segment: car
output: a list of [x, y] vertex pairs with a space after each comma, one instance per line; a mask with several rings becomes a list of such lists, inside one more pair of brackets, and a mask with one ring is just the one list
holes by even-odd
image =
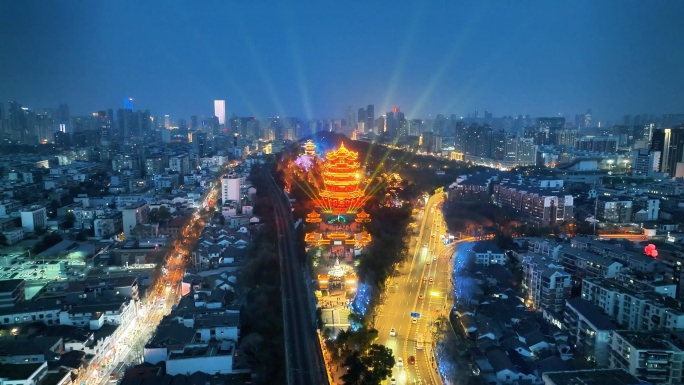
[[416, 324], [417, 322], [417, 318], [412, 318], [412, 324]]
[[430, 278], [429, 279], [429, 283], [432, 283], [430, 284], [434, 283], [434, 278], [432, 277]]
[[410, 365], [415, 365], [415, 358], [414, 356], [410, 356], [408, 361]]
[[437, 256], [433, 256], [433, 261], [436, 261], [437, 260]]
[[426, 265], [430, 265], [431, 263], [431, 262], [429, 259], [426, 263]]
[[418, 297], [419, 300], [422, 300], [423, 299], [423, 295], [421, 293]]
[[427, 277], [423, 277], [423, 282], [426, 282], [428, 278]]
[[392, 385], [396, 385], [397, 383], [396, 379], [392, 378], [390, 381], [390, 384]]
[[428, 247], [428, 244], [426, 243], [422, 246], [424, 247]]
[[390, 336], [392, 337], [396, 337], [396, 330], [395, 328], [391, 328], [390, 332]]
[[396, 366], [401, 367], [405, 366], [404, 365], [403, 359], [400, 357], [398, 357], [396, 361]]

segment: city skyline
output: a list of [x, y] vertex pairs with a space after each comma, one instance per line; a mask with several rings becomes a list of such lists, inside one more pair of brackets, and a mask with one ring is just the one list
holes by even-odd
[[[494, 115], [571, 116], [592, 109], [597, 119], [617, 121], [625, 114], [652, 113], [656, 115], [679, 112], [684, 81], [677, 73], [677, 63], [684, 59], [684, 48], [675, 41], [683, 29], [676, 19], [684, 5], [676, 2], [636, 2], [618, 11], [610, 5], [579, 1], [568, 4], [518, 3], [514, 6], [488, 2], [475, 5], [443, 5], [431, 10], [426, 6], [360, 4], [329, 6], [290, 4], [268, 2], [258, 5], [207, 2], [191, 7], [171, 6], [164, 8], [124, 1], [65, 11], [54, 2], [45, 1], [26, 4], [0, 6], [0, 31], [15, 38], [0, 46], [0, 55], [14, 59], [0, 62], [0, 70], [6, 77], [0, 100], [16, 100], [32, 110], [68, 103], [74, 115], [86, 115], [104, 108], [119, 108], [123, 96], [134, 98], [136, 106], [177, 117], [212, 114], [211, 100], [225, 100], [227, 116], [296, 116], [304, 118], [344, 117], [346, 108], [375, 103], [378, 116], [398, 106], [410, 117], [425, 118], [439, 114], [466, 115], [468, 111], [489, 109]], [[20, 15], [33, 15], [28, 23]], [[63, 18], [52, 17], [62, 11]]]

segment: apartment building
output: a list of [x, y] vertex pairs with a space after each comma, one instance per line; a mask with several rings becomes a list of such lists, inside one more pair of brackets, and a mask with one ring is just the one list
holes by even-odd
[[599, 307], [586, 300], [576, 297], [567, 300], [563, 315], [563, 327], [568, 332], [569, 336], [568, 342], [590, 362], [593, 362], [597, 368], [604, 368], [610, 366], [611, 334], [617, 327], [610, 319], [602, 313]]
[[132, 231], [137, 225], [146, 223], [148, 218], [149, 206], [146, 201], [139, 201], [139, 202], [122, 207], [119, 209], [122, 213], [122, 217], [123, 231], [127, 238], [133, 236]]
[[32, 206], [23, 208], [19, 210], [22, 224], [22, 227], [26, 229], [30, 232], [33, 232], [37, 229], [42, 229], [46, 227], [47, 223], [47, 219], [46, 208], [42, 206], [34, 205]]
[[623, 328], [631, 330], [678, 330], [684, 328], [684, 303], [669, 297], [665, 297], [654, 292], [636, 291], [610, 280], [602, 278], [588, 278], [583, 281], [581, 298], [586, 300], [596, 305]]
[[86, 303], [70, 306], [59, 314], [59, 320], [62, 325], [68, 325], [85, 327], [91, 330], [98, 330], [105, 325], [120, 325], [126, 327], [134, 319], [137, 314], [137, 301], [128, 299], [112, 299], [107, 302], [91, 303]]
[[11, 279], [7, 280], [0, 280], [0, 308], [12, 307], [20, 303], [25, 301], [25, 280], [21, 279]]
[[612, 368], [621, 368], [640, 379], [653, 384], [682, 384], [682, 367], [684, 360], [684, 346], [681, 341], [668, 335], [662, 335], [655, 333], [628, 331], [613, 331], [611, 338], [611, 352], [610, 359]]
[[564, 222], [573, 218], [573, 199], [572, 195], [566, 194], [562, 188], [554, 187], [545, 188], [505, 181], [494, 185], [494, 190], [495, 200], [500, 206], [511, 207], [529, 218], [539, 226], [543, 227], [547, 227]]
[[622, 265], [628, 267], [634, 271], [645, 273], [657, 273], [664, 272], [666, 268], [662, 261], [646, 255], [642, 252], [628, 250], [621, 245], [592, 239], [585, 237], [576, 237], [571, 240], [571, 247], [586, 250], [611, 259], [621, 261]]
[[1, 200], [0, 203], [0, 217], [6, 218], [9, 217], [12, 212], [14, 212], [18, 211], [21, 206], [21, 201], [17, 200], [9, 199], [5, 199], [7, 200]]
[[543, 255], [551, 257], [555, 261], [560, 261], [560, 252], [563, 247], [564, 246], [554, 241], [540, 238], [530, 238], [527, 242], [529, 252]]
[[123, 214], [119, 211], [109, 211], [101, 214], [96, 217], [93, 222], [94, 233], [95, 237], [102, 238], [108, 238], [123, 232]]
[[479, 242], [472, 248], [471, 252], [474, 257], [476, 264], [481, 265], [488, 266], [493, 264], [497, 264], [501, 265], [505, 264], [505, 256], [504, 252], [499, 249], [496, 245], [490, 242]]
[[623, 198], [611, 197], [599, 197], [597, 204], [597, 217], [602, 221], [614, 223], [626, 223], [631, 222], [632, 216], [632, 199], [628, 197]]
[[558, 313], [563, 311], [566, 299], [570, 298], [572, 286], [571, 275], [563, 270], [562, 265], [552, 262], [550, 257], [539, 254], [530, 253], [522, 257], [523, 273], [523, 287], [526, 293], [526, 305], [535, 309], [548, 309]]
[[635, 291], [651, 291], [666, 297], [676, 298], [677, 294], [677, 285], [673, 280], [667, 279], [663, 275], [643, 276], [625, 272], [621, 272], [617, 278], [617, 282]]
[[623, 264], [597, 254], [578, 248], [571, 247], [565, 248], [561, 251], [561, 263], [566, 272], [571, 274], [574, 284], [580, 284], [584, 278], [604, 277], [605, 278], [615, 278], [622, 269]]
[[169, 165], [170, 171], [176, 172], [182, 175], [189, 174], [190, 170], [189, 158], [187, 154], [182, 154], [180, 155], [176, 155], [169, 158]]

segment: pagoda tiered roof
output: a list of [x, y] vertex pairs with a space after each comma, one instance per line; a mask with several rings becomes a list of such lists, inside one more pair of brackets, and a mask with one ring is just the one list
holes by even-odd
[[365, 222], [369, 222], [371, 221], [370, 216], [371, 215], [367, 214], [362, 208], [361, 212], [358, 213], [355, 219], [355, 222], [361, 223]]
[[312, 210], [312, 212], [308, 214], [307, 215], [306, 222], [309, 223], [318, 223], [322, 221], [322, 219], [319, 213], [314, 210]]

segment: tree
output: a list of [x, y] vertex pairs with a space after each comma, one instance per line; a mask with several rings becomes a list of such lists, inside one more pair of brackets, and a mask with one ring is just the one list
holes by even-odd
[[72, 228], [73, 228], [76, 219], [75, 215], [71, 212], [69, 212], [65, 217], [64, 225], [63, 225], [65, 229]]
[[168, 221], [171, 217], [171, 214], [169, 210], [166, 206], [161, 206], [158, 208], [154, 208], [149, 211], [148, 216], [149, 221], [155, 223], [159, 223]]
[[363, 360], [366, 366], [371, 368], [372, 378], [379, 384], [392, 374], [392, 369], [395, 364], [395, 359], [393, 356], [392, 350], [382, 345], [376, 344], [372, 344]]
[[86, 229], [81, 229], [83, 230], [79, 231], [76, 237], [77, 240], [80, 241], [86, 241], [88, 238], [90, 232]]
[[344, 381], [344, 385], [360, 385], [364, 384], [363, 379], [364, 374], [367, 372], [367, 367], [363, 362], [360, 354], [358, 351], [354, 351], [351, 355], [347, 356], [343, 364], [347, 368], [347, 372], [339, 378]]

